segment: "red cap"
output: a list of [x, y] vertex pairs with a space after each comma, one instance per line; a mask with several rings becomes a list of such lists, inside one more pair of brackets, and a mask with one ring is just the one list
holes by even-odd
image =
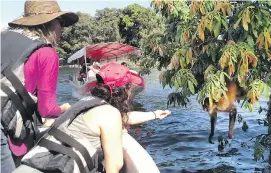
[[[99, 72], [96, 74], [99, 75], [103, 80], [105, 85], [108, 85], [110, 88], [115, 87], [119, 87], [125, 85], [129, 83], [140, 86], [140, 87], [144, 87], [144, 79], [140, 76], [130, 71], [129, 70], [128, 68], [120, 64], [114, 63], [108, 63], [100, 68]], [[96, 85], [94, 84], [95, 85], [90, 85], [93, 87]]]

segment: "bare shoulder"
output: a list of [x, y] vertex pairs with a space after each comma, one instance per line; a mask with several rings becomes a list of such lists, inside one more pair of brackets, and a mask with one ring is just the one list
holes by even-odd
[[112, 106], [108, 104], [109, 105], [104, 105], [98, 106], [92, 109], [85, 113], [89, 115], [90, 115], [97, 120], [103, 122], [105, 122], [106, 119], [107, 123], [109, 121], [119, 121], [120, 118], [121, 120], [121, 115], [119, 111], [119, 110]]
[[119, 110], [116, 108], [108, 104], [104, 105], [98, 106], [93, 109], [93, 111], [96, 111], [107, 114], [112, 114], [110, 115], [115, 114], [119, 114]]

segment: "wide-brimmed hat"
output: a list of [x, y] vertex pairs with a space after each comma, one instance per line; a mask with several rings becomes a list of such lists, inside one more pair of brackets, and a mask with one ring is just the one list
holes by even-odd
[[35, 26], [44, 24], [49, 22], [57, 18], [61, 18], [62, 22], [63, 21], [62, 25], [63, 27], [67, 27], [72, 25], [78, 21], [79, 19], [78, 15], [72, 12], [62, 12], [56, 0], [26, 0], [24, 8], [24, 15], [20, 18], [13, 21], [9, 23], [8, 22], [9, 26]]

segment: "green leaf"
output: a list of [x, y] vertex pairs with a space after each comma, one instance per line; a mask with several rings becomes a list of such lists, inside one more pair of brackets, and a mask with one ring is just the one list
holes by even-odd
[[207, 52], [206, 51], [208, 58], [210, 56], [212, 51], [210, 50], [212, 49], [208, 49]]
[[186, 66], [185, 60], [182, 56], [180, 59], [180, 65], [183, 70]]
[[255, 16], [257, 19], [257, 21], [260, 26], [262, 26], [262, 18], [260, 14], [258, 13], [257, 12]]
[[235, 25], [237, 28], [242, 18], [241, 16], [240, 18], [238, 14], [239, 19], [237, 21], [234, 25], [234, 30], [235, 28], [236, 30]]
[[254, 29], [252, 29], [253, 34], [257, 39], [258, 35], [258, 34], [256, 30]]
[[188, 52], [188, 50], [185, 55], [186, 59], [186, 64], [189, 64], [190, 60]]
[[252, 37], [253, 36], [248, 35], [247, 40], [249, 46], [254, 47], [254, 41]]
[[242, 11], [239, 11], [238, 18], [239, 18], [237, 22], [239, 21], [239, 23], [241, 19], [240, 19], [244, 12], [244, 10], [240, 10]]
[[218, 37], [220, 33], [221, 25], [221, 20], [217, 21], [217, 22], [214, 27], [214, 33], [215, 37]]
[[261, 159], [265, 150], [265, 148], [261, 143], [262, 138], [257, 138], [255, 143], [254, 146], [254, 159], [257, 161]]
[[269, 96], [269, 94], [270, 88], [267, 84], [265, 87], [264, 85], [264, 92], [263, 93], [265, 94], [263, 94], [267, 99]]
[[212, 61], [215, 62], [216, 61], [216, 57], [217, 53], [213, 50], [211, 53]]
[[179, 83], [177, 77], [174, 82], [174, 86], [176, 91], [178, 91], [179, 87]]
[[190, 81], [188, 81], [188, 85], [189, 89], [193, 95], [195, 92], [195, 90], [192, 82]]
[[262, 8], [260, 8], [260, 11], [266, 16], [270, 16], [270, 13], [266, 10]]
[[215, 91], [215, 86], [213, 82], [211, 85], [211, 93], [214, 93]]
[[224, 29], [228, 30], [228, 24], [225, 19], [226, 18], [222, 18], [222, 21], [221, 19], [222, 25], [226, 28]]
[[225, 78], [223, 73], [220, 73], [220, 80], [221, 82], [225, 82]]

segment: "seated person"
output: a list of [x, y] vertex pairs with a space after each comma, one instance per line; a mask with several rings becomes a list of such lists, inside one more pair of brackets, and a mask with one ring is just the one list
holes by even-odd
[[89, 68], [88, 75], [88, 80], [92, 81], [95, 80], [96, 80], [96, 75], [99, 71], [101, 67], [101, 66], [98, 62], [94, 62], [93, 65], [92, 64]]
[[[129, 68], [128, 64], [126, 62], [123, 62], [120, 64], [126, 67]], [[137, 74], [139, 73], [134, 70], [130, 70], [132, 69], [128, 70], [133, 73]]]
[[[85, 64], [81, 66], [83, 67], [80, 69], [78, 80], [79, 81], [83, 82], [84, 80], [83, 79], [87, 77], [87, 74], [86, 70], [87, 72], [86, 65]], [[89, 68], [88, 69], [89, 71]]]
[[[79, 81], [83, 81], [83, 78], [89, 78], [86, 80], [94, 81], [92, 80], [96, 80], [96, 75], [98, 72], [101, 66], [98, 62], [94, 62], [93, 65], [87, 67], [87, 68], [86, 70], [86, 65], [84, 64], [81, 69], [79, 73], [80, 75], [78, 79]], [[87, 73], [86, 71], [87, 69]]]
[[[123, 165], [122, 133], [125, 128], [125, 126], [129, 121], [133, 124], [140, 123], [151, 119], [162, 118], [164, 114], [170, 114], [170, 112], [157, 111], [149, 114], [148, 118], [140, 120], [134, 120], [127, 118], [127, 114], [131, 109], [130, 100], [130, 95], [133, 85], [140, 85], [144, 82], [142, 77], [134, 75], [131, 75], [127, 68], [115, 63], [111, 63], [102, 67], [98, 73], [97, 76], [96, 86], [91, 91], [93, 97], [83, 99], [73, 106], [64, 114], [60, 118], [65, 118], [68, 114], [74, 113], [75, 117], [69, 119], [58, 127], [59, 131], [63, 132], [74, 139], [85, 147], [92, 160], [96, 168], [98, 159], [96, 156], [98, 149], [102, 148], [105, 164], [105, 169], [107, 173], [115, 173], [119, 172]], [[55, 172], [76, 173], [82, 172], [82, 168], [76, 159], [73, 159], [64, 154], [56, 152], [48, 152], [50, 150], [38, 143], [30, 152], [26, 154], [22, 160], [23, 165], [18, 168], [14, 173], [19, 172], [27, 172], [31, 171], [36, 172]], [[88, 103], [97, 98], [107, 101], [103, 105], [101, 101], [96, 103], [98, 105], [91, 108], [80, 109], [76, 106]], [[56, 144], [61, 144], [60, 139], [54, 136], [54, 138], [50, 132], [50, 135], [44, 137], [46, 140]], [[85, 169], [91, 171], [88, 166], [88, 163], [77, 150], [78, 157]], [[62, 143], [61, 147], [66, 148], [67, 144]], [[55, 121], [58, 122], [59, 118]]]

